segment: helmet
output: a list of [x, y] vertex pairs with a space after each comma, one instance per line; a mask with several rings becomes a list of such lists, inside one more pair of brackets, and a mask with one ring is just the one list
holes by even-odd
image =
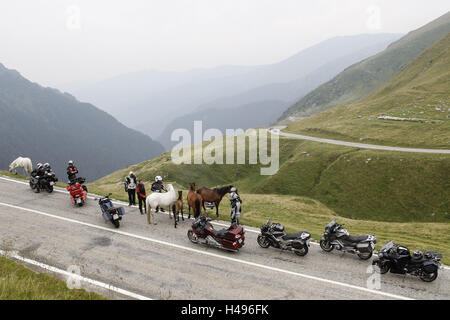
[[68, 162], [69, 165], [73, 164], [73, 162], [74, 161], [70, 160]]
[[39, 169], [43, 166], [42, 163], [38, 163], [37, 166], [38, 170]]
[[418, 250], [414, 250], [413, 254], [413, 258], [418, 259], [420, 259], [423, 255], [422, 251]]
[[130, 171], [129, 174], [130, 176], [134, 176], [135, 175], [133, 171]]
[[156, 176], [155, 179], [156, 183], [158, 181], [162, 181], [162, 177], [160, 176]]
[[42, 166], [45, 168], [50, 168], [50, 164], [48, 163], [46, 163]]
[[230, 190], [230, 192], [237, 192], [237, 188], [236, 187], [232, 187]]

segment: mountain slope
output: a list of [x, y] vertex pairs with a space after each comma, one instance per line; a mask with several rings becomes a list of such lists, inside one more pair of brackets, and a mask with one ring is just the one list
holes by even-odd
[[[82, 100], [91, 102], [108, 112], [127, 125], [141, 130], [153, 137], [158, 136], [172, 119], [193, 111], [198, 107], [218, 99], [236, 95], [267, 84], [289, 82], [305, 76], [320, 67], [335, 60], [379, 43], [387, 44], [397, 39], [400, 35], [386, 34], [362, 35], [332, 38], [310, 47], [287, 59], [275, 64], [254, 66], [227, 66], [210, 69], [197, 69], [185, 72], [158, 72], [154, 71], [134, 73], [117, 77], [85, 88], [72, 91], [76, 97]], [[256, 101], [243, 101], [240, 105]]]
[[409, 33], [397, 41], [393, 43], [385, 50], [372, 57], [351, 66], [331, 80], [311, 92], [297, 102], [285, 111], [278, 121], [284, 121], [315, 114], [340, 104], [353, 103], [368, 95], [372, 91], [380, 87], [390, 79], [407, 64], [432, 44], [450, 31], [450, 11], [444, 15], [422, 27]]
[[60, 179], [66, 180], [65, 168], [68, 160], [74, 160], [80, 171], [81, 175], [91, 179], [95, 179], [126, 166], [155, 157], [163, 151], [162, 146], [145, 135], [126, 127], [108, 114], [87, 103], [80, 103], [73, 97], [67, 94], [63, 94], [55, 89], [42, 87], [23, 78], [17, 71], [7, 69], [0, 63], [0, 117], [2, 123], [0, 129], [0, 167], [6, 169], [11, 161], [20, 156], [30, 157], [35, 165], [38, 162], [50, 162]]
[[[177, 128], [184, 128], [189, 129], [192, 133], [193, 120], [203, 120], [203, 124], [204, 128], [213, 128], [246, 129], [252, 127], [265, 126], [273, 123], [273, 119], [277, 119], [289, 104], [331, 78], [353, 63], [361, 60], [384, 49], [388, 45], [389, 41], [381, 41], [375, 44], [365, 47], [360, 50], [338, 58], [322, 65], [305, 76], [289, 82], [276, 83], [272, 83], [246, 91], [236, 95], [215, 100], [200, 106], [190, 113], [178, 117], [170, 122], [166, 127], [158, 139], [167, 149], [174, 145], [170, 141], [170, 135], [173, 130]], [[279, 101], [278, 107], [276, 112], [267, 112], [266, 106], [275, 100]], [[233, 112], [234, 116], [214, 117], [215, 113], [228, 109], [233, 109], [228, 112]], [[136, 127], [146, 134], [148, 126]], [[245, 127], [238, 127], [237, 123], [242, 123]], [[258, 103], [262, 106], [258, 109], [255, 109]], [[214, 123], [208, 120], [214, 118]], [[249, 105], [253, 107], [247, 110]], [[241, 118], [248, 117], [244, 120]]]
[[309, 118], [292, 122], [288, 127], [287, 131], [291, 132], [356, 141], [362, 140], [366, 143], [438, 148], [450, 149], [450, 32], [408, 64], [403, 70], [382, 87], [374, 92], [358, 103], [336, 107]]

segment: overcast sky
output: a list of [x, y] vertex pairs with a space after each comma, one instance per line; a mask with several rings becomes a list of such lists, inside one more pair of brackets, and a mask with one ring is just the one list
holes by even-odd
[[1, 0], [0, 5], [0, 62], [9, 68], [16, 69], [26, 77], [43, 85], [59, 87], [67, 84], [88, 83], [124, 73], [147, 69], [182, 71], [194, 68], [224, 65], [253, 65], [277, 62], [305, 48], [334, 36], [367, 33], [406, 33], [425, 24], [450, 10], [450, 0], [388, 0], [384, 1], [348, 0], [122, 0]]

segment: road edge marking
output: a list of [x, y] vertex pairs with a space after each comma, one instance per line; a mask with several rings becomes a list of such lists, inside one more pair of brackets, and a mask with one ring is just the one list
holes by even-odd
[[85, 222], [69, 218], [62, 217], [36, 210], [0, 202], [0, 205], [21, 210], [39, 214], [45, 216], [57, 219], [82, 225], [118, 234], [155, 243], [172, 247], [179, 249], [213, 257], [252, 266], [259, 268], [278, 272], [317, 281], [357, 290], [365, 292], [402, 300], [415, 300], [412, 298], [398, 295], [376, 290], [336, 281], [299, 273], [275, 267], [273, 267], [253, 262], [235, 258], [233, 258], [209, 252], [191, 248], [176, 244], [135, 234], [118, 230], [108, 228]]
[[127, 290], [116, 287], [112, 285], [108, 284], [95, 280], [76, 274], [45, 264], [41, 262], [20, 256], [17, 252], [11, 251], [5, 251], [0, 249], [0, 256], [1, 256], [22, 262], [28, 264], [36, 266], [43, 269], [54, 273], [61, 274], [67, 277], [71, 277], [73, 278], [107, 290], [115, 292], [139, 300], [154, 300], [150, 298]]

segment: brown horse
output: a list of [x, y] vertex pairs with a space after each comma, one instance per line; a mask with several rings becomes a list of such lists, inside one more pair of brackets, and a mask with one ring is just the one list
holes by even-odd
[[[225, 194], [230, 192], [230, 190], [233, 186], [231, 185], [227, 185], [229, 186], [225, 186], [217, 188], [210, 189], [206, 187], [202, 186], [196, 191], [201, 195], [204, 202], [210, 202], [215, 204], [216, 210], [216, 216], [219, 217], [219, 215], [218, 211], [219, 205], [222, 199]], [[203, 204], [203, 208], [206, 212], [206, 209], [204, 203]]]
[[[182, 195], [182, 191], [178, 191], [178, 199], [174, 202], [172, 204], [172, 211], [174, 218], [174, 224], [175, 228], [177, 227], [177, 223], [179, 220], [179, 213], [181, 213], [182, 220], [184, 221], [183, 210], [183, 204]], [[170, 217], [170, 212], [169, 215]]]
[[195, 191], [195, 183], [190, 183], [190, 187], [188, 192], [187, 199], [189, 212], [188, 219], [190, 219], [191, 214], [190, 212], [191, 206], [194, 210], [194, 218], [197, 218], [201, 213], [201, 207], [203, 204], [203, 200], [201, 195]]

